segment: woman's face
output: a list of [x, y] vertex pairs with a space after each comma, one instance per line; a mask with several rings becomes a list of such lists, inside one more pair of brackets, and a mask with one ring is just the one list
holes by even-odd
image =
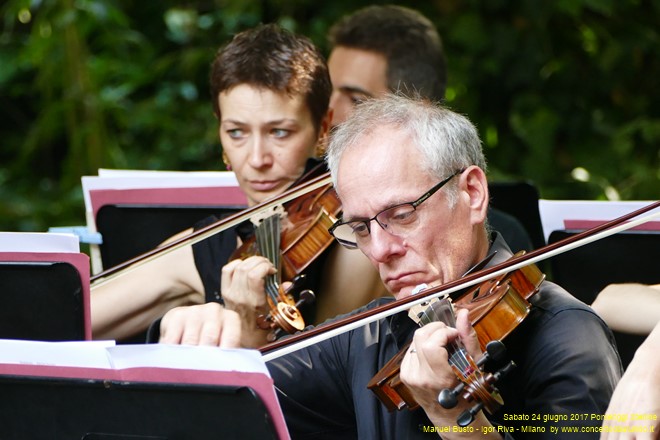
[[221, 115], [219, 134], [223, 149], [242, 189], [246, 195], [250, 207], [283, 192], [303, 173], [306, 160], [314, 155], [319, 135], [314, 126], [303, 96], [290, 96], [267, 89], [241, 84], [219, 94], [218, 98]]

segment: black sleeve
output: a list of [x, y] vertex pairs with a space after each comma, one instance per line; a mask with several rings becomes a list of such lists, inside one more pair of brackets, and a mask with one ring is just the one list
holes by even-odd
[[[222, 302], [220, 286], [221, 282], [221, 269], [229, 260], [237, 245], [236, 234], [235, 228], [230, 228], [193, 245], [193, 253], [195, 264], [204, 286], [205, 294], [205, 302]], [[212, 216], [197, 223], [193, 229], [198, 230], [219, 220], [216, 216]]]

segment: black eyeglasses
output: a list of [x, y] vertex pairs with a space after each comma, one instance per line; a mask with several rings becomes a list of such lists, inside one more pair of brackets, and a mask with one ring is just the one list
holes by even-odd
[[370, 225], [372, 221], [376, 221], [381, 228], [393, 235], [401, 237], [406, 235], [414, 229], [417, 224], [418, 218], [416, 208], [429, 198], [447, 183], [455, 176], [462, 173], [464, 169], [454, 173], [434, 186], [415, 201], [396, 205], [385, 209], [369, 219], [362, 220], [338, 221], [328, 230], [337, 241], [345, 247], [351, 249], [355, 249], [366, 244], [371, 232]]

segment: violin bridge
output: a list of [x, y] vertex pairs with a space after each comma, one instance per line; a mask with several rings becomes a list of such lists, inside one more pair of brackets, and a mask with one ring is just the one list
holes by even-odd
[[250, 220], [255, 226], [259, 226], [263, 221], [271, 217], [277, 216], [280, 219], [286, 218], [287, 214], [284, 206], [280, 204], [281, 205], [276, 205], [269, 209], [264, 210], [252, 216]]

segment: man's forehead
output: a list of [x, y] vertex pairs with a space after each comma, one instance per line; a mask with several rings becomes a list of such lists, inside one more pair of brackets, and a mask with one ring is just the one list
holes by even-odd
[[355, 147], [346, 151], [339, 164], [337, 191], [344, 207], [344, 218], [370, 216], [376, 211], [401, 203], [405, 203], [415, 199], [424, 192], [429, 184], [435, 182], [435, 178], [421, 169], [417, 150], [393, 138], [391, 133], [381, 131], [361, 143], [356, 143]]
[[359, 90], [366, 92], [371, 96], [375, 96], [388, 91], [387, 84], [387, 60], [384, 55], [379, 53], [362, 49], [352, 48], [341, 46], [337, 46], [331, 52], [328, 61], [331, 79], [334, 86], [347, 91], [349, 88]]

